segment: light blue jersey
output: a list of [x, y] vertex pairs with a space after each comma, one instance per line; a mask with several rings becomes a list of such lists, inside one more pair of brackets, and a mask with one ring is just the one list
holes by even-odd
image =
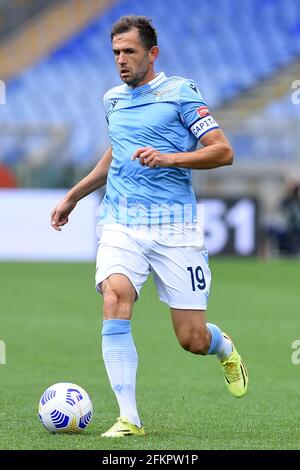
[[104, 95], [104, 103], [112, 148], [112, 161], [108, 176], [105, 196], [100, 209], [100, 224], [116, 222], [122, 224], [152, 224], [176, 222], [194, 222], [196, 218], [196, 200], [191, 184], [191, 170], [182, 168], [151, 168], [140, 165], [139, 160], [132, 160], [132, 156], [137, 148], [150, 146], [163, 153], [191, 152], [196, 149], [198, 139], [207, 132], [219, 126], [210, 115], [202, 97], [193, 81], [177, 77], [167, 78], [164, 73], [159, 73], [153, 80], [146, 84], [132, 89], [125, 84], [111, 89]]

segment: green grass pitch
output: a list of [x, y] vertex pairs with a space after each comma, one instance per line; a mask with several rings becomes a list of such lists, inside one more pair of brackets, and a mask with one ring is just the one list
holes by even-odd
[[[159, 302], [151, 280], [143, 287], [141, 298], [134, 308], [133, 331], [139, 355], [139, 363], [137, 393], [139, 409], [147, 434], [146, 438], [129, 438], [118, 441], [100, 438], [100, 434], [113, 424], [118, 414], [118, 409], [107, 379], [101, 356], [101, 298], [93, 288], [94, 268], [92, 264], [1, 263], [0, 268], [0, 339], [6, 342], [7, 364], [0, 367], [0, 449], [179, 449], [300, 449], [299, 407], [300, 387], [300, 365], [292, 365], [292, 341], [300, 338], [299, 261], [271, 261], [216, 259], [211, 262], [213, 278], [208, 315], [208, 320], [217, 324], [232, 336], [248, 367], [250, 378], [248, 395], [240, 400], [230, 396], [225, 386], [220, 365], [214, 357], [205, 358], [188, 353], [181, 349], [173, 332], [167, 306]], [[94, 404], [94, 415], [90, 426], [80, 435], [53, 435], [47, 432], [38, 420], [37, 409], [40, 396], [49, 385], [62, 381], [76, 382], [87, 390]]]

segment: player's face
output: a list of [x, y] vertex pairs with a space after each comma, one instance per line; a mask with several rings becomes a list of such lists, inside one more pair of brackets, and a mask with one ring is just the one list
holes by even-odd
[[158, 48], [154, 47], [149, 51], [147, 51], [141, 42], [138, 30], [134, 28], [129, 31], [121, 34], [119, 34], [114, 36], [112, 42], [112, 46], [116, 64], [117, 65], [120, 77], [123, 82], [132, 87], [140, 86], [147, 83], [155, 77], [155, 74], [153, 70], [153, 64], [158, 53]]

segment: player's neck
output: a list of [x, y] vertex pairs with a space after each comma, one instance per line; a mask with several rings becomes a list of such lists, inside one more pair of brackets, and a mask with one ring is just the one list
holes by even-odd
[[156, 74], [153, 69], [149, 70], [148, 71], [144, 77], [138, 84], [131, 88], [133, 88], [133, 89], [144, 85], [152, 81], [156, 76]]

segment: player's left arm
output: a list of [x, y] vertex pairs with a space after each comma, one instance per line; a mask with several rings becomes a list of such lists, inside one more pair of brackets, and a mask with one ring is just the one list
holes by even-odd
[[174, 167], [196, 169], [210, 169], [232, 164], [233, 160], [233, 151], [228, 141], [217, 123], [211, 115], [203, 98], [196, 84], [193, 80], [188, 79], [181, 83], [179, 94], [179, 101], [176, 103], [178, 112], [179, 122], [201, 143], [203, 147], [189, 152], [167, 153], [162, 153], [155, 149], [150, 147], [141, 148], [137, 149], [133, 156], [133, 159], [139, 159], [141, 165], [151, 167]]
[[204, 147], [191, 152], [167, 153], [169, 154], [162, 153], [151, 147], [138, 148], [133, 155], [133, 159], [139, 159], [141, 165], [153, 168], [158, 167], [175, 167], [195, 169], [211, 169], [232, 164], [233, 160], [233, 150], [230, 144], [221, 129], [217, 128], [208, 132], [199, 140]]

